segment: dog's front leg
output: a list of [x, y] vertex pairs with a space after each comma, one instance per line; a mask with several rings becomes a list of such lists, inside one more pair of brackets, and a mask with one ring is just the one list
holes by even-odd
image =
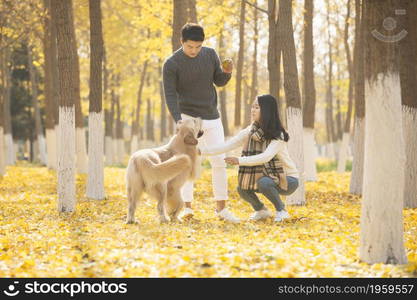
[[171, 196], [174, 204], [175, 202], [176, 206], [176, 207], [172, 215], [172, 221], [175, 222], [182, 222], [182, 221], [179, 217], [179, 215], [181, 212], [184, 206], [184, 203], [180, 192], [178, 191], [177, 191], [172, 195]]

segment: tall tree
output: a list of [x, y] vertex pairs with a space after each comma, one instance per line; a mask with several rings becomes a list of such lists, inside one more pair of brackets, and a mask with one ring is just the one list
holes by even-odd
[[[118, 92], [113, 94], [115, 103], [116, 119], [115, 133], [117, 142], [117, 162], [121, 165], [124, 161], [125, 151], [124, 136], [123, 127], [123, 123], [121, 117], [121, 109], [120, 96]], [[116, 81], [115, 83], [118, 88], [120, 84], [120, 75], [116, 75]]]
[[397, 0], [382, 0], [376, 1], [364, 0], [365, 9], [364, 14], [365, 28], [369, 28], [364, 38], [365, 44], [365, 102], [367, 115], [365, 119], [365, 149], [363, 194], [361, 214], [360, 250], [359, 255], [361, 260], [368, 263], [405, 264], [407, 260], [404, 245], [403, 210], [404, 180], [405, 154], [402, 123], [401, 94], [398, 42], [387, 34], [389, 31], [385, 25], [385, 32], [381, 33], [381, 26], [385, 17], [390, 15], [396, 8], [400, 7], [401, 1]]
[[304, 143], [304, 160], [306, 176], [306, 180], [313, 181], [317, 180], [317, 173], [315, 160], [317, 156], [316, 153], [314, 124], [315, 120], [316, 92], [315, 86], [314, 65], [313, 23], [314, 9], [314, 0], [305, 0], [304, 5], [304, 43], [303, 62], [304, 60], [303, 68], [304, 74], [303, 78], [304, 94], [303, 111]]
[[246, 2], [243, 0], [241, 0], [240, 11], [240, 15], [239, 38], [239, 48], [237, 65], [236, 70], [236, 78], [235, 101], [235, 106], [234, 123], [235, 127], [241, 126], [241, 114], [242, 80], [242, 76], [244, 60], [244, 50], [245, 28], [245, 13], [246, 11], [245, 6]]
[[349, 143], [350, 135], [351, 119], [353, 103], [354, 72], [355, 61], [357, 53], [354, 50], [354, 57], [352, 62], [349, 41], [349, 30], [350, 20], [351, 0], [348, 0], [347, 5], [347, 12], [345, 20], [344, 37], [344, 45], [346, 54], [346, 58], [348, 65], [349, 82], [348, 93], [348, 109], [346, 117], [343, 131], [342, 144], [339, 151], [338, 168], [338, 173], [345, 172], [346, 166], [347, 155]]
[[[75, 69], [76, 75], [74, 89], [75, 87], [75, 115], [76, 137], [76, 160], [77, 172], [82, 174], [86, 174], [88, 170], [87, 157], [86, 141], [86, 137], [83, 117], [81, 104], [80, 87], [80, 67], [78, 55], [76, 57]], [[72, 46], [77, 50], [77, 42], [74, 24], [73, 10], [72, 9], [69, 11], [70, 19], [70, 29], [71, 41], [74, 45]]]
[[287, 108], [286, 112], [290, 139], [288, 143], [289, 152], [294, 160], [300, 174], [298, 190], [287, 198], [287, 203], [294, 205], [304, 205], [305, 201], [304, 178], [303, 179], [304, 167], [303, 136], [303, 129], [301, 103], [301, 97], [298, 78], [296, 55], [292, 21], [292, 0], [280, 0], [279, 4], [279, 18], [281, 18], [282, 34], [282, 48], [284, 75], [284, 86]]
[[160, 122], [160, 141], [164, 141], [167, 136], [167, 110], [164, 92], [163, 89], [162, 70], [161, 61], [159, 61], [158, 64], [158, 68], [159, 88], [160, 97], [161, 103]]
[[53, 60], [56, 55], [56, 29], [51, 20], [50, 12], [50, 0], [44, 0], [44, 4], [46, 15], [44, 19], [44, 35], [43, 40], [44, 64], [45, 104], [46, 111], [45, 116], [46, 142], [47, 154], [47, 168], [56, 169], [56, 135], [55, 126], [57, 122], [56, 118], [57, 100], [54, 96], [53, 69], [56, 65]]
[[143, 89], [147, 72], [148, 61], [145, 61], [142, 67], [142, 70], [139, 82], [137, 96], [137, 101], [134, 120], [132, 126], [132, 138], [131, 151], [132, 153], [138, 150], [139, 143], [139, 139], [140, 117], [140, 113], [142, 105], [142, 97]]
[[327, 74], [327, 78], [326, 105], [326, 115], [325, 113], [326, 120], [327, 142], [328, 140], [327, 149], [327, 155], [333, 158], [337, 158], [336, 149], [336, 134], [334, 126], [333, 111], [333, 59], [332, 40], [331, 35], [330, 8], [330, 2], [327, 2], [327, 20], [328, 42], [328, 53], [329, 61]]
[[[249, 125], [250, 121], [250, 110], [252, 102], [254, 101], [258, 92], [258, 67], [257, 63], [258, 47], [258, 37], [259, 33], [258, 24], [258, 9], [254, 8], [254, 29], [253, 44], [254, 50], [253, 48], [252, 69], [252, 74], [250, 91], [250, 95], [248, 99], [243, 99], [246, 103], [246, 109], [244, 122], [244, 126]], [[254, 4], [257, 5], [257, 1], [255, 0]]]
[[60, 91], [59, 114], [58, 156], [58, 210], [61, 212], [71, 212], [75, 210], [76, 199], [75, 196], [75, 107], [74, 103], [76, 97], [75, 93], [76, 89], [74, 85], [76, 84], [77, 80], [76, 66], [77, 62], [77, 50], [72, 40], [71, 29], [71, 19], [70, 12], [72, 9], [72, 0], [65, 1], [55, 0], [51, 0], [51, 11], [55, 11], [51, 16], [56, 16], [57, 34], [58, 69], [59, 73]]
[[187, 9], [188, 13], [188, 21], [194, 23], [198, 23], [197, 13], [196, 6], [196, 0], [186, 0], [188, 1], [188, 5]]
[[[6, 159], [4, 149], [5, 149], [4, 134], [4, 102], [2, 94], [0, 90], [0, 144], [0, 178], [5, 174], [6, 168]], [[0, 67], [1, 77], [0, 77], [2, 85], [1, 85], [4, 89], [4, 83], [5, 85], [4, 79], [3, 56], [0, 52]]]
[[109, 92], [109, 82], [110, 80], [109, 71], [107, 67], [106, 52], [104, 46], [103, 59], [103, 94], [104, 98], [105, 124], [105, 159], [106, 165], [110, 165], [114, 164], [115, 160], [114, 156], [115, 156], [114, 142], [113, 138], [114, 138], [113, 130], [114, 118], [114, 105], [113, 98]]
[[356, 52], [356, 60], [354, 70], [354, 85], [355, 83], [354, 92], [355, 102], [354, 135], [353, 154], [352, 171], [350, 183], [350, 193], [360, 195], [362, 194], [363, 182], [364, 154], [365, 122], [365, 96], [364, 73], [364, 42], [363, 5], [361, 5], [362, 0], [355, 0], [355, 7], [356, 14], [355, 21], [355, 47], [354, 52]]
[[268, 25], [269, 23], [268, 48], [267, 59], [269, 78], [269, 93], [276, 98], [278, 110], [282, 121], [284, 122], [283, 104], [282, 103], [279, 92], [280, 88], [280, 80], [281, 50], [282, 44], [280, 40], [280, 33], [279, 28], [281, 27], [280, 23], [280, 19], [278, 15], [278, 9], [277, 0], [268, 0]]
[[11, 52], [8, 46], [2, 50], [3, 57], [2, 61], [3, 65], [2, 67], [3, 79], [3, 94], [2, 92], [3, 100], [3, 111], [4, 123], [3, 121], [4, 129], [4, 140], [6, 152], [5, 154], [6, 160], [7, 165], [15, 165], [16, 156], [14, 147], [12, 130], [11, 117], [10, 103], [11, 91], [11, 69], [9, 63], [11, 60]]
[[[227, 92], [225, 87], [221, 87], [219, 92], [220, 110], [221, 120], [223, 125], [224, 131], [224, 135], [229, 137], [230, 133], [228, 120], [227, 105]], [[225, 50], [224, 39], [223, 30], [221, 30], [219, 36], [218, 41], [218, 45], [219, 53], [220, 57], [225, 57]]]
[[88, 153], [89, 157], [88, 162], [88, 173], [86, 193], [87, 197], [99, 200], [104, 199], [104, 140], [103, 123], [102, 100], [102, 77], [103, 47], [102, 21], [100, 0], [89, 0], [90, 37], [90, 72], [89, 119], [89, 134]]
[[[172, 51], [174, 52], [181, 47], [181, 30], [183, 26], [187, 21], [187, 7], [188, 1], [180, 0], [173, 0], [173, 22], [172, 26], [173, 30], [172, 37]], [[173, 135], [174, 121], [171, 115], [169, 113], [169, 135]]]
[[33, 61], [33, 51], [32, 46], [28, 46], [28, 53], [27, 53], [29, 73], [31, 85], [31, 89], [32, 105], [34, 111], [33, 116], [35, 122], [34, 139], [34, 160], [46, 165], [47, 161], [46, 154], [46, 148], [45, 139], [43, 133], [43, 127], [41, 121], [41, 117], [39, 104], [38, 97], [38, 80], [37, 71], [34, 66]]
[[417, 47], [417, 1], [411, 0], [401, 2], [406, 11], [406, 15], [401, 17], [401, 27], [409, 33], [400, 41], [400, 74], [401, 86], [403, 126], [405, 143], [406, 157], [405, 177], [404, 196], [404, 206], [408, 208], [417, 208], [417, 129]]

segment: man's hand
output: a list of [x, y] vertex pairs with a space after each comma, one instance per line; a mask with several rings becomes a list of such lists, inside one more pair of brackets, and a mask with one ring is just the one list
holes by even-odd
[[175, 132], [178, 133], [178, 129], [179, 125], [183, 122], [181, 119], [177, 121], [175, 125]]
[[239, 161], [237, 157], [227, 157], [224, 159], [227, 164], [234, 165], [239, 165]]
[[228, 73], [232, 73], [233, 69], [233, 61], [230, 59], [226, 59], [222, 62], [222, 66], [223, 72]]

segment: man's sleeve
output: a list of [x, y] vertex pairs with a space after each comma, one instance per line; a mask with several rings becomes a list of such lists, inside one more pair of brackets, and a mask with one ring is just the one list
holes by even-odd
[[215, 67], [214, 76], [213, 80], [216, 86], [217, 85], [219, 87], [225, 86], [231, 78], [231, 73], [226, 73], [222, 71], [220, 64], [220, 60], [217, 54], [214, 49], [212, 49]]
[[169, 111], [176, 122], [181, 119], [181, 116], [178, 104], [178, 98], [176, 88], [176, 78], [175, 65], [171, 61], [167, 60], [164, 64], [163, 69], [163, 82], [165, 98], [166, 103], [168, 107]]

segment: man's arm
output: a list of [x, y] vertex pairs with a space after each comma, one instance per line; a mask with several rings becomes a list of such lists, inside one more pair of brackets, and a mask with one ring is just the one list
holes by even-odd
[[220, 60], [217, 54], [213, 48], [212, 52], [213, 52], [215, 68], [213, 81], [215, 82], [213, 83], [219, 87], [225, 86], [231, 78], [231, 73], [227, 73], [223, 71], [220, 64]]
[[164, 64], [163, 69], [163, 82], [165, 98], [166, 103], [168, 107], [169, 111], [176, 122], [181, 121], [181, 115], [180, 110], [178, 104], [178, 98], [176, 88], [176, 77], [175, 66], [172, 61], [167, 60]]

